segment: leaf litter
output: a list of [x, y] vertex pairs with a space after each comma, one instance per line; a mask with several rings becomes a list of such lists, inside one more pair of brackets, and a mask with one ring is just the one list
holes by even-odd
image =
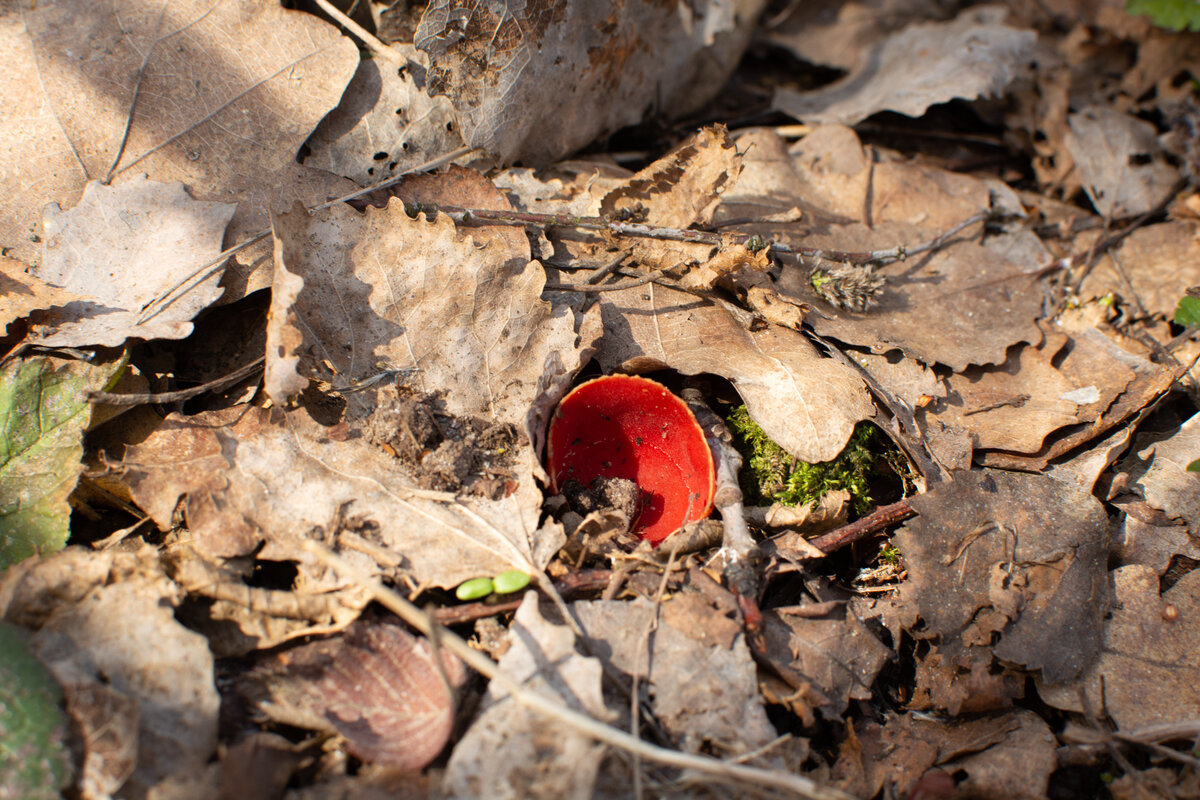
[[[1195, 285], [1195, 34], [1161, 30], [1110, 5], [942, 8], [882, 0], [862, 3], [678, 7], [636, 3], [605, 11], [449, 2], [356, 14], [358, 43], [317, 17], [273, 6], [6, 9], [0, 31], [19, 65], [3, 82], [9, 150], [3, 163], [5, 373], [43, 391], [12, 390], [6, 487], [19, 501], [7, 515], [0, 606], [62, 686], [81, 796], [211, 797], [241, 779], [290, 796], [404, 791], [413, 796], [686, 796], [748, 789], [810, 797], [1099, 796], [1105, 769], [1114, 795], [1148, 784], [1179, 795], [1193, 778], [1196, 524], [1194, 329], [1172, 325], [1175, 304]], [[596, 494], [578, 514], [548, 489], [543, 442], [558, 401], [578, 382], [605, 372], [646, 373], [724, 415], [737, 404], [793, 459], [832, 460], [864, 419], [893, 436], [912, 462], [903, 481], [879, 458], [868, 479], [881, 507], [853, 522], [824, 508], [745, 512], [727, 458], [717, 484], [717, 515], [653, 547], [625, 534], [639, 489]], [[452, 606], [448, 589], [515, 569], [532, 574], [537, 591]], [[762, 69], [770, 45], [848, 73], [840, 80], [783, 60]], [[252, 714], [216, 715], [238, 691], [256, 697]], [[238, 388], [220, 395], [207, 383], [239, 368]], [[433, 620], [473, 634], [497, 665]], [[373, 598], [401, 614], [413, 633], [368, 606]], [[380, 581], [425, 604], [407, 611]], [[658, 124], [597, 139], [654, 114]], [[728, 430], [705, 423], [717, 453]]]

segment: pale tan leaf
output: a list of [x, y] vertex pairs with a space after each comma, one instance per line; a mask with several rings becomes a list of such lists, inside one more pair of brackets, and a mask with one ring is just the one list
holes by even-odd
[[44, 219], [44, 258], [34, 274], [48, 283], [76, 293], [84, 299], [46, 315], [34, 331], [41, 345], [62, 347], [119, 346], [128, 338], [155, 339], [181, 339], [192, 333], [191, 319], [221, 295], [218, 273], [201, 282], [157, 316], [140, 322], [141, 309], [213, 260], [220, 252], [224, 231], [235, 211], [235, 205], [194, 201], [180, 183], [157, 183], [138, 176], [114, 188], [90, 181], [76, 207], [63, 212], [55, 203], [46, 207]]
[[0, 156], [0, 235], [22, 261], [36, 263], [41, 207], [51, 202], [72, 206], [88, 180], [104, 180], [112, 168], [117, 184], [142, 172], [159, 182], [183, 181], [197, 200], [238, 204], [228, 235], [237, 242], [269, 227], [269, 209], [285, 188], [310, 205], [337, 195], [348, 182], [295, 165], [296, 153], [321, 118], [335, 105], [360, 59], [352, 41], [312, 15], [286, 10], [271, 2], [94, 3], [73, 0], [3, 17], [8, 48], [20, 60], [1, 82], [7, 112], [0, 131], [6, 141], [21, 143]]
[[967, 10], [952, 22], [915, 24], [883, 40], [848, 76], [830, 86], [804, 93], [788, 89], [777, 90], [773, 106], [805, 122], [835, 122], [851, 125], [881, 111], [893, 111], [919, 118], [929, 106], [959, 98], [970, 99], [999, 95], [1015, 76], [1036, 41], [1036, 33], [1003, 25], [1004, 10], [985, 7]]

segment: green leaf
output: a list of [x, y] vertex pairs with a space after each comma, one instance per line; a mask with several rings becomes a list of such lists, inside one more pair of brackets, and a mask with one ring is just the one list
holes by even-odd
[[0, 794], [29, 800], [58, 799], [72, 778], [70, 755], [66, 743], [68, 721], [62, 707], [62, 690], [47, 670], [28, 650], [17, 629], [0, 622], [0, 715]]
[[13, 361], [0, 370], [0, 570], [35, 554], [59, 551], [68, 539], [70, 510], [67, 500], [74, 488], [82, 469], [83, 433], [90, 416], [90, 405], [86, 398], [87, 390], [102, 389], [124, 365], [124, 360], [98, 367], [79, 361], [64, 361], [41, 358]]
[[1128, 14], [1149, 16], [1154, 24], [1160, 27], [1178, 31], [1189, 29], [1193, 31], [1200, 31], [1200, 4], [1193, 0], [1127, 0], [1125, 9]]
[[1200, 459], [1191, 461], [1186, 468], [1186, 471], [1193, 472], [1200, 472]]
[[1195, 327], [1200, 326], [1200, 298], [1193, 297], [1189, 295], [1181, 298], [1178, 303], [1174, 316], [1174, 322], [1185, 327]]

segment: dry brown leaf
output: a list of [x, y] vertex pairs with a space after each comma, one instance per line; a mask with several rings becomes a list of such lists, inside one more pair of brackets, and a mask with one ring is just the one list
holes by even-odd
[[[658, 627], [646, 642], [656, 611], [652, 602], [641, 598], [631, 602], [605, 601], [576, 602], [572, 607], [582, 628], [609, 664], [625, 675], [637, 674], [649, 684], [654, 717], [686, 752], [708, 751], [727, 756], [745, 753], [770, 742], [776, 736], [758, 695], [754, 662], [740, 632], [729, 647], [721, 633], [729, 619], [712, 606], [691, 607], [702, 619], [662, 611]], [[683, 628], [675, 627], [674, 621], [688, 620]], [[707, 636], [696, 628], [710, 628]]]
[[993, 669], [993, 658], [988, 648], [974, 647], [965, 648], [955, 654], [953, 650], [945, 652], [934, 645], [927, 654], [917, 653], [915, 683], [910, 710], [926, 710], [931, 707], [956, 718], [960, 713], [975, 714], [995, 711], [1011, 707], [1014, 699], [1024, 698], [1025, 674], [1009, 668]]
[[414, 45], [430, 55], [427, 92], [448, 95], [458, 114], [457, 123], [467, 144], [487, 151], [505, 163], [521, 161], [540, 165], [561, 157], [618, 128], [639, 122], [650, 107], [668, 115], [682, 115], [703, 107], [720, 90], [742, 54], [764, 2], [757, 0], [680, 6], [639, 0], [618, 6], [573, 4], [548, 9], [531, 2], [436, 0], [425, 10], [414, 36]]
[[[429, 97], [416, 83], [411, 66], [399, 66], [386, 59], [363, 59], [337, 107], [324, 118], [306, 143], [312, 152], [302, 162], [307, 166], [342, 175], [365, 187], [463, 147], [462, 138], [454, 123], [456, 117], [453, 107], [445, 97]], [[392, 46], [401, 55], [415, 57], [411, 47]]]
[[1157, 140], [1157, 132], [1153, 125], [1109, 106], [1089, 106], [1068, 117], [1069, 131], [1064, 138], [1064, 144], [1079, 172], [1079, 178], [1095, 210], [1106, 218], [1122, 218], [1144, 214], [1166, 200], [1179, 178], [1179, 171], [1169, 164]]
[[1200, 414], [1187, 419], [1175, 432], [1136, 453], [1138, 461], [1123, 467], [1132, 472], [1133, 481], [1130, 490], [1141, 496], [1151, 507], [1163, 511], [1168, 519], [1183, 521], [1192, 537], [1200, 537], [1200, 474], [1187, 471], [1188, 464], [1200, 457]]
[[1120, 730], [1130, 730], [1150, 725], [1195, 720], [1200, 713], [1200, 690], [1194, 677], [1200, 669], [1200, 571], [1190, 571], [1160, 597], [1158, 573], [1142, 565], [1121, 567], [1112, 573], [1116, 603], [1106, 627], [1100, 659], [1075, 682], [1055, 686], [1039, 683], [1039, 694], [1054, 707], [1080, 712], [1084, 711], [1077, 690], [1082, 689], [1094, 714], [1109, 716]]
[[843, 449], [857, 421], [873, 417], [873, 404], [861, 379], [845, 366], [823, 357], [801, 333], [775, 326], [756, 331], [747, 330], [730, 311], [684, 292], [652, 284], [603, 294], [600, 305], [606, 330], [595, 355], [604, 369], [639, 372], [668, 367], [689, 375], [708, 373], [724, 376], [734, 384], [753, 418], [773, 440], [802, 461], [815, 462], [831, 460]]
[[798, 58], [813, 64], [847, 70], [857, 67], [880, 41], [911, 24], [928, 21], [937, 10], [922, 0], [857, 0], [853, 2], [822, 1], [791, 4], [786, 20], [774, 20], [763, 32], [767, 41], [788, 50]]
[[191, 318], [222, 295], [217, 273], [197, 285], [151, 320], [139, 320], [143, 308], [211, 262], [221, 251], [223, 235], [237, 208], [233, 205], [192, 200], [181, 183], [156, 183], [139, 175], [113, 188], [89, 181], [78, 204], [65, 212], [53, 203], [45, 209], [43, 232], [45, 237], [43, 261], [34, 273], [45, 282], [78, 294], [82, 300], [45, 314], [33, 331], [38, 344], [57, 347], [120, 346], [128, 339], [183, 339], [192, 332]]
[[1055, 738], [1046, 723], [1032, 711], [1020, 710], [1006, 714], [948, 723], [938, 720], [918, 718], [910, 714], [889, 719], [884, 725], [869, 721], [855, 730], [857, 746], [844, 750], [835, 769], [843, 787], [861, 796], [874, 796], [887, 784], [900, 796], [919, 797], [956, 797], [956, 786], [963, 786], [964, 797], [1011, 797], [1026, 800], [1044, 800], [1051, 773], [1056, 770]]
[[1094, 659], [1100, 645], [1101, 621], [1107, 609], [1105, 570], [1107, 515], [1098, 500], [1043, 476], [988, 471], [956, 473], [951, 480], [909, 500], [919, 516], [899, 531], [895, 541], [904, 555], [911, 576], [901, 592], [906, 603], [918, 610], [928, 629], [940, 635], [944, 643], [991, 644], [997, 633], [996, 655], [1059, 681], [1078, 674]]
[[244, 676], [239, 687], [266, 717], [279, 723], [341, 734], [350, 753], [362, 760], [397, 769], [418, 771], [435, 759], [450, 738], [454, 717], [453, 692], [462, 686], [468, 676], [460, 660], [448, 651], [440, 650], [441, 668], [435, 661], [439, 657], [427, 640], [412, 635], [396, 625], [359, 621], [336, 637], [305, 644], [270, 657]]
[[0, 158], [0, 237], [22, 261], [37, 263], [41, 208], [50, 201], [72, 206], [88, 180], [103, 180], [114, 167], [117, 184], [142, 172], [159, 182], [183, 181], [198, 200], [238, 204], [228, 237], [233, 243], [267, 228], [270, 206], [284, 189], [312, 205], [342, 192], [343, 180], [295, 165], [296, 152], [347, 85], [360, 58], [352, 41], [318, 18], [269, 3], [235, 4], [100, 5], [76, 0], [4, 16], [3, 35], [20, 66], [7, 71], [2, 91], [7, 113], [0, 131], [6, 141], [19, 143]]
[[812, 682], [831, 703], [817, 707], [828, 721], [840, 719], [851, 699], [866, 699], [870, 697], [876, 676], [892, 654], [849, 609], [843, 606], [841, 613], [813, 619], [768, 611], [764, 613], [767, 648], [780, 663], [786, 664]]
[[845, 78], [827, 87], [801, 93], [790, 89], [777, 89], [773, 107], [803, 121], [854, 124], [880, 111], [893, 111], [919, 118], [929, 106], [957, 98], [970, 99], [1000, 95], [1015, 76], [1034, 46], [1036, 33], [1002, 25], [1006, 12], [993, 6], [966, 10], [951, 22], [914, 24], [882, 40]]
[[[559, 798], [591, 796], [605, 750], [604, 746], [519, 704], [494, 682], [485, 697], [483, 711], [454, 747], [446, 769], [442, 790], [449, 796], [466, 798], [487, 797], [499, 800], [549, 800]], [[603, 721], [612, 721], [617, 715], [606, 706], [601, 690], [602, 669], [599, 660], [576, 653], [576, 637], [569, 627], [548, 622], [538, 610], [537, 593], [528, 592], [516, 614], [510, 633], [512, 644], [500, 659], [499, 669], [510, 678], [543, 695], [556, 696], [564, 705]]]

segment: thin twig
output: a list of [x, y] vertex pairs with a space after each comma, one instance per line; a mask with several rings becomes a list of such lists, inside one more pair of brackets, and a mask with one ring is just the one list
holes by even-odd
[[261, 370], [266, 357], [260, 357], [231, 373], [197, 386], [188, 389], [161, 393], [112, 393], [101, 391], [88, 391], [88, 399], [95, 402], [117, 406], [130, 406], [163, 403], [172, 403], [184, 400], [231, 385]]
[[591, 293], [599, 293], [615, 291], [632, 288], [653, 282], [664, 276], [667, 271], [664, 267], [641, 277], [630, 279], [611, 284], [598, 285], [586, 284], [566, 284], [549, 282], [545, 284], [544, 289], [548, 291]]
[[369, 32], [327, 0], [316, 0], [319, 7], [335, 20], [363, 42], [373, 54], [393, 63], [403, 65], [407, 64], [407, 59]]
[[809, 543], [828, 554], [917, 514], [906, 498], [894, 503], [879, 507], [869, 515], [812, 540]]
[[[556, 720], [582, 734], [603, 743], [635, 753], [645, 759], [676, 768], [696, 770], [720, 779], [790, 791], [801, 797], [817, 800], [850, 800], [850, 796], [836, 789], [820, 786], [808, 778], [787, 772], [761, 769], [667, 749], [636, 739], [628, 734], [563, 705], [560, 699], [549, 697], [520, 683], [499, 670], [496, 663], [450, 631], [441, 631], [441, 646], [457, 655], [470, 667], [498, 684], [519, 704], [530, 710]], [[369, 591], [375, 600], [427, 636], [431, 627], [429, 619], [418, 607], [316, 541], [306, 539], [301, 545], [319, 561]]]
[[[718, 234], [713, 232], [673, 228], [568, 214], [544, 214], [507, 210], [473, 209], [448, 205], [414, 203], [405, 206], [409, 213], [443, 212], [457, 223], [466, 225], [495, 224], [518, 226], [539, 229], [562, 228], [603, 231], [616, 235], [719, 246], [730, 243], [747, 245], [755, 237], [749, 234]], [[787, 254], [837, 262], [850, 262], [855, 264], [888, 263], [936, 249], [962, 230], [991, 217], [992, 211], [980, 211], [948, 230], [929, 240], [910, 246], [902, 245], [878, 251], [853, 251], [831, 250], [772, 242], [766, 243], [775, 254]]]

